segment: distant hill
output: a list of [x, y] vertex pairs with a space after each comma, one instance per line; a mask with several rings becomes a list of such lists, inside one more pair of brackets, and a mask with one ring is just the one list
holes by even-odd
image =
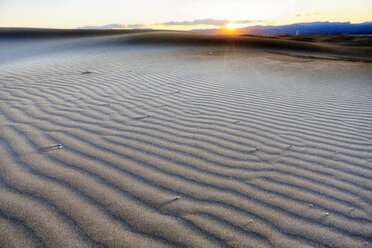
[[[367, 22], [359, 24], [352, 24], [349, 22], [339, 23], [341, 22], [315, 22], [311, 23], [300, 23], [288, 25], [276, 26], [254, 26], [238, 29], [237, 30], [239, 34], [245, 35], [261, 35], [265, 36], [276, 35], [305, 35], [316, 34], [323, 35], [327, 34], [336, 35], [353, 35], [360, 34], [367, 35], [372, 34], [372, 22]], [[218, 34], [222, 31], [218, 29], [206, 29], [202, 30], [193, 30], [193, 31], [202, 33], [213, 34]]]

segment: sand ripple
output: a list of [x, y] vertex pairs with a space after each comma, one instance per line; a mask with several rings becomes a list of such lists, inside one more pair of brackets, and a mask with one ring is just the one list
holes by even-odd
[[73, 48], [0, 65], [0, 247], [368, 247], [372, 233], [372, 105], [371, 64], [353, 61], [316, 60], [305, 63], [300, 58], [262, 51], [215, 47], [164, 47], [132, 46], [114, 43], [106, 46]]

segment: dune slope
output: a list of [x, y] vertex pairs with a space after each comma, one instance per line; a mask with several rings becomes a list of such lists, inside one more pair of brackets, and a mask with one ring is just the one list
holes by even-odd
[[343, 47], [264, 38], [226, 38], [195, 35], [189, 33], [150, 32], [145, 33], [102, 36], [25, 40], [19, 37], [12, 44], [9, 37], [0, 41], [8, 49], [0, 54], [4, 59], [0, 67], [0, 247], [28, 246], [33, 247], [368, 247], [372, 233], [372, 85], [370, 81], [372, 64], [368, 63], [368, 48], [351, 48], [345, 52]]

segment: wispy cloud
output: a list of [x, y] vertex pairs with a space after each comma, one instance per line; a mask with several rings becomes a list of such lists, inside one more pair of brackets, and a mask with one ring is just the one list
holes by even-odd
[[295, 15], [295, 17], [312, 16], [315, 16], [320, 15], [320, 12], [314, 12], [312, 13], [298, 14]]
[[136, 29], [147, 28], [147, 26], [143, 24], [130, 24], [126, 26], [127, 28]]
[[111, 24], [99, 26], [84, 26], [76, 28], [78, 29], [132, 29], [165, 28], [163, 27], [169, 28], [173, 26], [177, 26], [183, 29], [190, 27], [191, 30], [192, 27], [201, 25], [206, 26], [212, 26], [215, 28], [219, 28], [224, 26], [232, 22], [239, 24], [261, 23], [265, 23], [268, 21], [258, 20], [242, 20], [232, 21], [225, 19], [216, 19], [209, 18], [205, 19], [198, 19], [190, 21], [171, 21], [160, 23], [150, 25], [140, 24]]
[[122, 29], [126, 28], [131, 29], [135, 29], [146, 28], [146, 26], [142, 24], [130, 24], [126, 25], [122, 24], [107, 24], [109, 25], [97, 26], [84, 26], [76, 28], [78, 29]]
[[208, 25], [221, 26], [225, 25], [229, 23], [229, 20], [222, 20], [207, 18], [209, 19], [199, 19], [191, 21], [173, 21], [161, 23], [161, 25], [170, 26], [174, 26], [178, 25], [187, 26], [204, 25]]
[[[226, 19], [216, 19], [209, 18], [205, 19], [199, 19], [191, 21], [173, 21], [161, 23], [161, 25], [168, 26], [189, 26], [204, 25], [223, 26], [228, 24], [232, 21]], [[233, 21], [235, 23], [244, 24], [262, 22], [266, 22], [264, 21], [243, 20], [239, 20], [237, 21]]]
[[79, 27], [76, 29], [115, 29], [124, 28], [128, 27], [126, 25], [118, 24], [107, 24], [109, 25], [97, 26], [87, 26]]

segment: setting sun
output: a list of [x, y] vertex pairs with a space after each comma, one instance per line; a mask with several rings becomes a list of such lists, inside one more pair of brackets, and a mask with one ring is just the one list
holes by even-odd
[[235, 30], [239, 28], [243, 28], [248, 26], [250, 26], [246, 24], [248, 23], [239, 23], [232, 22], [228, 23], [225, 27], [227, 29], [233, 31], [231, 30]]
[[234, 30], [240, 26], [239, 24], [234, 23], [230, 23], [226, 25], [226, 28], [230, 30]]

